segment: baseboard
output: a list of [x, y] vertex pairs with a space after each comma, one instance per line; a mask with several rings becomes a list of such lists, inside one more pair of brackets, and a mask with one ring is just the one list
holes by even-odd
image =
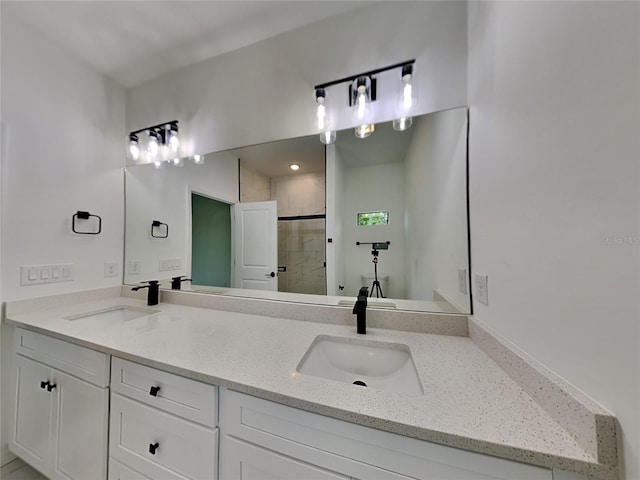
[[17, 458], [8, 448], [8, 447], [7, 443], [0, 448], [0, 466], [3, 466], [9, 463]]

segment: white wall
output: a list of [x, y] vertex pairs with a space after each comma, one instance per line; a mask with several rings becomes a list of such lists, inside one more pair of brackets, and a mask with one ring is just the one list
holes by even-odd
[[[405, 243], [404, 224], [404, 197], [399, 193], [404, 191], [404, 164], [400, 162], [344, 169], [344, 198], [342, 226], [344, 234], [342, 246], [344, 257], [344, 267], [346, 287], [344, 295], [353, 296], [357, 295], [359, 288], [367, 285], [371, 294], [372, 284], [363, 285], [361, 274], [373, 275], [374, 269], [371, 244], [357, 246], [355, 242], [391, 242], [388, 250], [379, 250], [378, 274], [388, 274], [388, 291], [383, 291], [384, 297], [395, 298], [405, 298], [404, 271], [404, 247]], [[357, 213], [370, 212], [389, 211], [389, 225], [357, 226]]]
[[414, 300], [433, 300], [433, 294], [435, 290], [459, 309], [468, 312], [470, 308], [469, 296], [458, 290], [458, 268], [468, 270], [467, 206], [466, 197], [467, 117], [465, 107], [431, 114], [417, 119], [412, 127], [414, 131], [405, 160], [405, 253], [406, 298]]
[[471, 134], [470, 147], [472, 266], [475, 273], [489, 274], [489, 307], [474, 301], [474, 315], [612, 411], [621, 423], [628, 480], [640, 479], [640, 302], [640, 248], [639, 244], [640, 159], [640, 4], [608, 2], [472, 2], [469, 8], [469, 93]]
[[[190, 138], [183, 153], [203, 153], [280, 139], [312, 134], [313, 85], [416, 57], [420, 92], [418, 114], [466, 104], [466, 2], [385, 2], [306, 26], [259, 43], [174, 72], [127, 91], [127, 128], [132, 130], [174, 119], [180, 120], [181, 137]], [[346, 84], [328, 92], [346, 109]], [[384, 109], [392, 100], [388, 95], [387, 102], [378, 101], [377, 106]], [[382, 111], [376, 119], [389, 118], [388, 112]], [[347, 127], [343, 118], [337, 128]]]
[[[1, 245], [2, 279], [2, 300], [6, 301], [121, 284], [121, 276], [104, 278], [104, 262], [122, 262], [124, 217], [123, 188], [125, 99], [124, 90], [19, 22], [3, 9], [1, 23], [1, 84], [3, 137], [2, 142], [2, 238]], [[24, 287], [19, 286], [21, 264], [74, 263], [76, 281]], [[97, 236], [74, 235], [71, 231], [71, 217], [78, 210], [87, 210], [103, 218], [103, 233]], [[6, 446], [8, 414], [2, 411], [2, 451]], [[3, 379], [7, 379], [7, 345], [3, 341]]]
[[[327, 242], [325, 246], [326, 250], [326, 269], [327, 295], [344, 295], [344, 290], [339, 290], [339, 285], [345, 286], [344, 267], [343, 232], [344, 186], [344, 165], [335, 144], [326, 145], [326, 236]], [[333, 240], [329, 244], [328, 239]]]
[[[126, 194], [127, 198], [125, 266], [125, 282], [132, 284], [153, 279], [166, 279], [181, 275], [191, 276], [191, 191], [227, 203], [236, 203], [238, 199], [238, 159], [230, 153], [208, 154], [203, 164], [197, 165], [185, 160], [183, 167], [166, 166], [158, 169], [151, 165], [127, 166]], [[169, 235], [167, 239], [151, 237], [151, 223], [155, 219], [169, 225]], [[160, 271], [159, 261], [163, 259], [181, 259], [181, 270]], [[130, 274], [128, 267], [130, 261], [139, 261], [141, 267], [138, 274]], [[156, 235], [165, 235], [164, 226], [156, 230]], [[167, 288], [169, 284], [163, 283], [162, 287]]]

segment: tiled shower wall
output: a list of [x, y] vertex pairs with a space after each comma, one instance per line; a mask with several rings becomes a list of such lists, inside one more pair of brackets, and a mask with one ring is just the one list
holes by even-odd
[[[325, 266], [325, 219], [313, 219], [311, 220], [278, 220], [278, 265], [287, 267], [286, 272], [279, 272], [278, 290], [284, 292], [326, 295]], [[242, 202], [277, 200], [278, 217], [325, 214], [325, 173], [300, 174], [269, 178], [261, 173], [241, 165], [240, 176], [240, 197]]]

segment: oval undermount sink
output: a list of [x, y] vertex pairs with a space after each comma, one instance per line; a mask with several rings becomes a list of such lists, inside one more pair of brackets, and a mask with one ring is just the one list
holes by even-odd
[[362, 387], [369, 387], [416, 395], [423, 395], [423, 390], [408, 346], [401, 344], [319, 335], [314, 341], [307, 351], [296, 370], [301, 373], [353, 384]]

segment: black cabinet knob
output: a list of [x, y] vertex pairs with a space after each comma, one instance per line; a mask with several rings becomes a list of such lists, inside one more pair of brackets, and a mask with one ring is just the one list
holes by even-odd
[[156, 397], [159, 391], [160, 391], [160, 387], [158, 386], [151, 386], [149, 394], [152, 396]]
[[159, 446], [159, 443], [157, 442], [153, 444], [149, 444], [149, 453], [153, 455], [155, 455], [157, 450]]
[[271, 272], [270, 275], [273, 279], [276, 275], [275, 272]]
[[41, 381], [40, 384], [40, 388], [43, 389], [47, 388], [49, 384], [49, 382], [47, 381]]
[[49, 383], [46, 387], [49, 392], [50, 392], [58, 386], [55, 384], [51, 384]]

